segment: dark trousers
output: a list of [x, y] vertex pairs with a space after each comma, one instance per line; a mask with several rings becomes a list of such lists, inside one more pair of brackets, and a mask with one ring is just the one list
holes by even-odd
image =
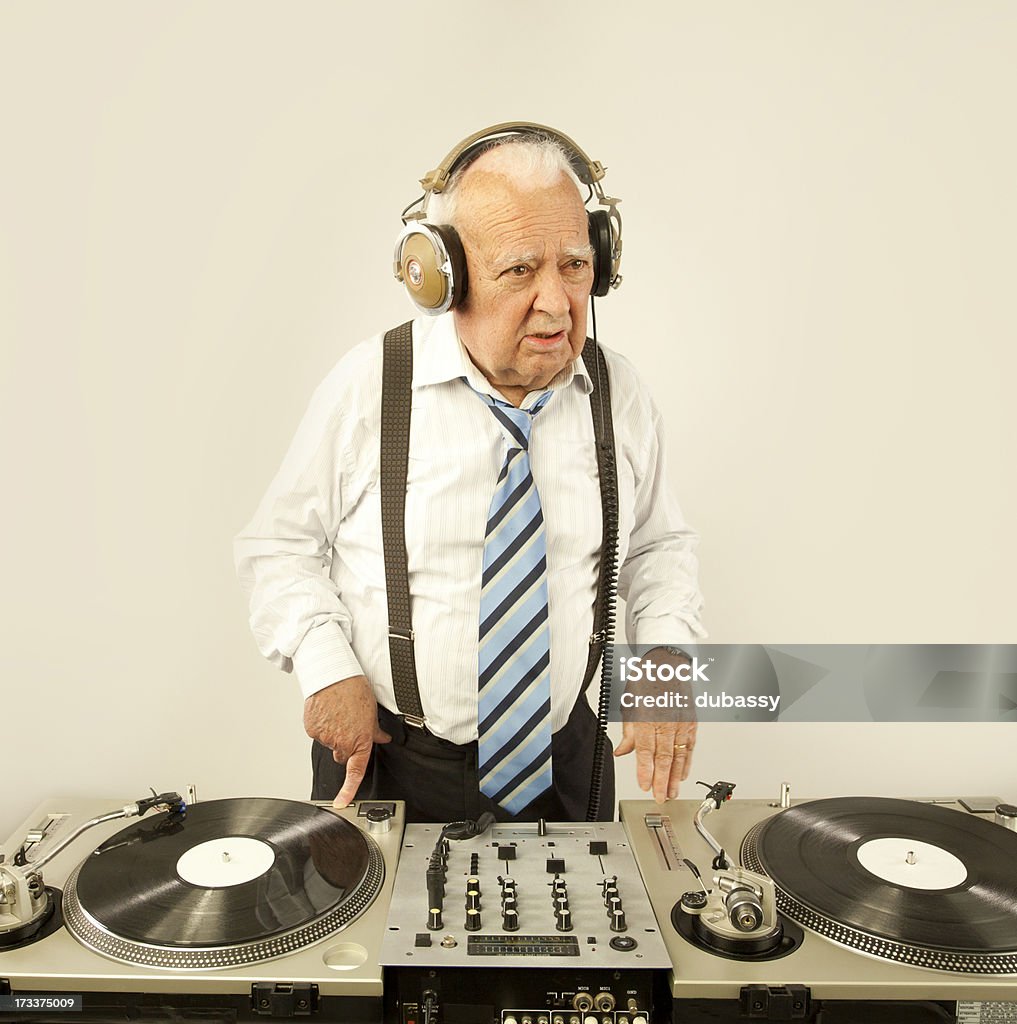
[[[514, 817], [480, 792], [477, 770], [477, 742], [458, 746], [405, 723], [382, 706], [378, 707], [379, 726], [393, 737], [391, 743], [375, 745], [364, 777], [355, 798], [359, 799], [406, 801], [406, 821], [442, 823], [477, 818], [487, 810], [501, 820], [534, 821], [540, 818], [551, 821], [585, 821], [593, 769], [593, 751], [598, 721], [582, 695], [564, 727], [552, 735], [552, 786]], [[345, 767], [335, 762], [329, 749], [316, 741], [312, 742], [313, 800], [332, 800], [345, 782]], [[600, 806], [600, 820], [612, 820], [615, 800], [613, 762], [610, 741], [605, 736]]]

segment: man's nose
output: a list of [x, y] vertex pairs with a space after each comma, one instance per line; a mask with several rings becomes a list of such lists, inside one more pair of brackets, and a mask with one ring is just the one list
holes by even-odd
[[533, 305], [535, 310], [545, 313], [554, 318], [561, 318], [567, 314], [570, 307], [568, 294], [558, 268], [554, 266], [548, 266], [541, 269], [536, 277], [537, 285], [537, 291]]

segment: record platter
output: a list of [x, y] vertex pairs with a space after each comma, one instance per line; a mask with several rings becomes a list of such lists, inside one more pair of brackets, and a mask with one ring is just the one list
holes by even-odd
[[43, 804], [4, 847], [0, 909], [0, 997], [71, 993], [81, 997], [75, 1020], [158, 1017], [170, 1007], [229, 1012], [229, 1020], [308, 1012], [323, 1019], [377, 1021], [381, 1013], [382, 979], [378, 956], [403, 827], [401, 804], [360, 802], [340, 812], [310, 803], [264, 798], [217, 800], [186, 805], [173, 793], [111, 809], [111, 801], [57, 800]]
[[1012, 830], [1014, 809], [995, 798], [920, 801], [871, 797], [794, 802], [731, 799], [734, 785], [716, 782], [705, 800], [682, 800], [659, 806], [649, 801], [621, 801], [621, 813], [674, 966], [670, 978], [676, 1021], [767, 1019], [893, 1022], [947, 1020], [1017, 1022], [1017, 831]]

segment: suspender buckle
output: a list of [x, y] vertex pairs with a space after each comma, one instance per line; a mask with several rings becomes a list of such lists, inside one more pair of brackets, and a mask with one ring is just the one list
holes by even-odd
[[601, 644], [605, 642], [607, 637], [607, 631], [602, 629], [591, 634], [589, 638], [589, 645], [593, 646], [597, 644]]
[[402, 717], [403, 722], [408, 725], [424, 730], [426, 721], [424, 718], [408, 714], [404, 714]]
[[413, 644], [415, 637], [415, 632], [411, 629], [406, 632], [401, 632], [394, 630], [390, 627], [388, 634], [390, 639], [398, 639], [407, 641]]

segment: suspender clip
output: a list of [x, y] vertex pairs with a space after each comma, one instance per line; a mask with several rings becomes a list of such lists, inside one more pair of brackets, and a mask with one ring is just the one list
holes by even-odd
[[388, 634], [389, 638], [405, 640], [413, 644], [415, 637], [414, 631], [411, 629], [406, 632], [399, 632], [394, 630], [390, 627]]
[[605, 642], [607, 637], [607, 631], [602, 629], [591, 634], [589, 638], [589, 645], [593, 646], [597, 644], [601, 644]]
[[424, 718], [408, 714], [405, 714], [401, 717], [404, 723], [420, 729], [424, 729], [426, 720]]

